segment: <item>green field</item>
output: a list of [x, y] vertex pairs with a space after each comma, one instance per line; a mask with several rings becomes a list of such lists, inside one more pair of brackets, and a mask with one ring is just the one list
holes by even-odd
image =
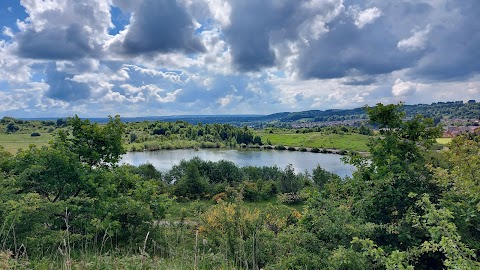
[[437, 137], [436, 142], [440, 144], [445, 145], [451, 142], [452, 140], [452, 138], [438, 138]]
[[369, 136], [354, 133], [348, 134], [325, 134], [320, 132], [304, 133], [297, 133], [281, 132], [270, 133], [262, 131], [256, 134], [262, 137], [262, 142], [266, 143], [268, 140], [274, 145], [279, 145], [299, 147], [306, 147], [311, 148], [315, 147], [320, 148], [326, 148], [359, 151], [363, 152], [368, 150], [368, 146]]
[[20, 149], [28, 149], [29, 145], [33, 145], [40, 146], [47, 145], [52, 138], [51, 133], [39, 133], [42, 135], [37, 137], [33, 137], [29, 134], [18, 134], [20, 133], [8, 134], [0, 133], [0, 145], [7, 151], [12, 153], [16, 153]]

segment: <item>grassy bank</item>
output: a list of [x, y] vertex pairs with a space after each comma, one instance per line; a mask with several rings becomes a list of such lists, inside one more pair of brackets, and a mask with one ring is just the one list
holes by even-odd
[[4, 147], [5, 150], [11, 153], [16, 153], [20, 149], [28, 149], [29, 145], [33, 145], [40, 146], [47, 145], [52, 138], [51, 133], [40, 133], [40, 136], [32, 137], [30, 133], [26, 134], [15, 133], [13, 134], [8, 134], [0, 133], [0, 145]]
[[368, 147], [367, 144], [370, 137], [365, 135], [357, 134], [353, 133], [349, 134], [325, 134], [320, 132], [304, 133], [296, 133], [287, 131], [283, 132], [274, 131], [276, 132], [272, 133], [264, 131], [256, 133], [261, 137], [263, 142], [270, 142], [274, 145], [281, 145], [314, 148], [331, 148], [355, 151], [368, 151]]

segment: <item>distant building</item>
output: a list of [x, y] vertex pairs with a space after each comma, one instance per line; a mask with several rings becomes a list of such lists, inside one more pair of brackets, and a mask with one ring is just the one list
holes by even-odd
[[448, 126], [443, 135], [444, 138], [452, 138], [460, 134], [465, 133], [473, 133], [480, 132], [480, 127], [478, 126]]

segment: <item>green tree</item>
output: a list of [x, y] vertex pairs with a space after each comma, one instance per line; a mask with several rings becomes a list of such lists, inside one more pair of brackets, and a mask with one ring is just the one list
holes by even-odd
[[297, 175], [296, 175], [293, 167], [292, 164], [288, 164], [285, 169], [283, 173], [278, 180], [279, 190], [279, 192], [284, 193], [295, 193], [299, 191], [302, 187], [302, 185], [301, 181]]
[[84, 166], [81, 164], [76, 155], [64, 147], [52, 148], [44, 146], [40, 148], [33, 147], [28, 150], [19, 152], [15, 158], [15, 163], [14, 168], [11, 173], [18, 175], [18, 185], [22, 188], [22, 192], [28, 193], [29, 192], [38, 193], [49, 201], [54, 202], [67, 199], [77, 195], [82, 189], [86, 188], [86, 184], [83, 179], [84, 175]]
[[19, 127], [13, 122], [11, 122], [7, 124], [6, 129], [6, 133], [14, 133], [19, 130]]
[[95, 166], [113, 165], [119, 161], [121, 156], [125, 151], [122, 140], [125, 127], [118, 115], [114, 117], [109, 117], [108, 123], [104, 125], [100, 125], [97, 123], [91, 123], [88, 119], [84, 120], [81, 119], [77, 116], [68, 119], [68, 123], [72, 128], [72, 136], [62, 132], [60, 132], [57, 138], [57, 143], [61, 142], [67, 145], [72, 151], [78, 155], [81, 161], [92, 167]]
[[313, 170], [312, 175], [312, 179], [315, 184], [321, 189], [324, 185], [332, 180], [337, 179], [339, 179], [339, 176], [333, 173], [329, 172], [324, 169], [319, 165], [317, 165], [317, 167]]
[[205, 196], [208, 191], [208, 187], [209, 185], [208, 181], [205, 177], [201, 176], [198, 167], [193, 162], [189, 162], [186, 166], [185, 170], [185, 174], [179, 179], [175, 183], [175, 188], [174, 195], [180, 196], [191, 199], [197, 199]]
[[373, 190], [370, 190], [372, 196], [368, 212], [371, 216], [371, 220], [376, 222], [389, 223], [400, 218], [406, 213], [407, 209], [416, 202], [407, 196], [411, 192], [432, 194], [438, 191], [432, 180], [432, 175], [427, 165], [427, 156], [428, 150], [440, 133], [440, 129], [434, 126], [432, 120], [417, 116], [410, 120], [403, 120], [404, 113], [401, 111], [402, 105], [386, 105], [379, 104], [372, 108], [367, 108], [371, 123], [379, 126], [381, 136], [372, 139], [370, 143], [370, 165], [359, 167], [360, 173], [363, 173], [363, 178], [371, 184]]

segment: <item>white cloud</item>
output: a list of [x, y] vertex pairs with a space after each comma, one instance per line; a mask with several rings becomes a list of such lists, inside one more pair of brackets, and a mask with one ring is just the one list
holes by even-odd
[[0, 100], [2, 100], [2, 102], [0, 102], [0, 112], [6, 112], [6, 111], [22, 109], [28, 108], [28, 104], [24, 100], [23, 96], [18, 94], [4, 93], [0, 91]]
[[10, 37], [14, 37], [14, 35], [11, 28], [6, 26], [3, 26], [2, 33], [4, 35]]
[[321, 36], [329, 31], [328, 26], [327, 28], [326, 23], [320, 16], [316, 16], [312, 23], [310, 25], [310, 29], [311, 35], [313, 39], [319, 39]]
[[398, 42], [397, 47], [402, 50], [409, 51], [413, 51], [423, 49], [426, 47], [428, 40], [428, 36], [431, 30], [431, 26], [427, 24], [427, 27], [423, 30], [412, 30], [412, 34], [409, 38], [403, 39]]
[[350, 11], [355, 21], [354, 22], [356, 26], [360, 29], [361, 29], [367, 25], [373, 23], [378, 17], [382, 16], [382, 12], [379, 8], [375, 7], [366, 9], [362, 11], [360, 11], [358, 6], [354, 6], [356, 7], [352, 7]]
[[175, 72], [167, 72], [159, 71], [154, 69], [144, 68], [134, 65], [128, 65], [124, 64], [121, 69], [132, 69], [137, 72], [154, 77], [161, 77], [161, 78], [170, 80], [173, 83], [184, 83], [184, 81], [182, 78], [182, 74], [179, 74]]
[[206, 0], [207, 3], [209, 7], [211, 13], [214, 19], [222, 24], [223, 27], [227, 27], [230, 25], [230, 21], [231, 7], [228, 1], [222, 0]]
[[229, 105], [230, 104], [235, 101], [239, 101], [241, 98], [240, 96], [232, 95], [234, 94], [231, 94], [227, 95], [218, 99], [217, 102], [221, 107], [225, 107]]
[[176, 89], [175, 91], [167, 93], [165, 97], [157, 96], [156, 100], [161, 103], [170, 103], [175, 101], [178, 94], [182, 92], [183, 89]]
[[31, 70], [30, 66], [34, 61], [19, 58], [12, 54], [12, 48], [14, 44], [5, 43], [3, 40], [0, 40], [0, 82], [4, 81], [12, 83], [20, 83], [29, 82], [32, 70]]
[[413, 83], [409, 81], [403, 81], [400, 79], [396, 79], [393, 86], [392, 87], [392, 94], [396, 97], [409, 96], [414, 94], [417, 90], [417, 84]]

